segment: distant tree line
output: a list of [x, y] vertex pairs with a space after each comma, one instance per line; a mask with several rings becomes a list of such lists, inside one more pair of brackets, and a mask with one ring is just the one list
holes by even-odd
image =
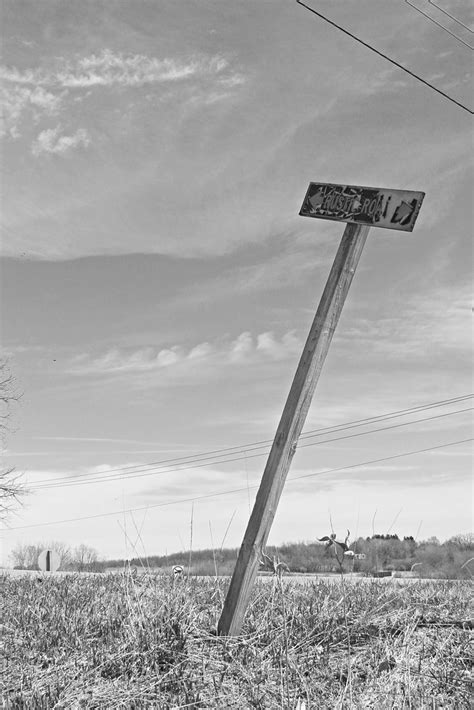
[[[435, 537], [418, 542], [411, 536], [400, 538], [397, 534], [389, 535], [375, 534], [370, 537], [360, 537], [349, 543], [347, 553], [338, 560], [333, 547], [317, 542], [304, 542], [286, 543], [278, 547], [267, 546], [266, 555], [286, 564], [291, 572], [300, 574], [311, 573], [330, 574], [342, 571], [346, 573], [357, 572], [369, 575], [383, 572], [402, 571], [416, 571], [417, 576], [431, 578], [461, 579], [474, 577], [474, 538], [473, 534], [457, 535], [442, 543]], [[38, 569], [37, 559], [43, 549], [54, 549], [61, 557], [61, 570], [68, 570], [100, 572], [130, 566], [147, 569], [169, 572], [174, 565], [182, 565], [185, 571], [195, 575], [231, 575], [238, 555], [238, 548], [194, 550], [190, 552], [178, 552], [165, 556], [153, 555], [143, 558], [100, 560], [96, 550], [84, 544], [72, 549], [60, 542], [18, 545], [11, 553], [11, 559], [16, 569]]]
[[[347, 546], [354, 556], [343, 556], [343, 572], [359, 572], [369, 574], [385, 571], [416, 571], [417, 576], [431, 578], [470, 578], [474, 576], [474, 541], [473, 534], [457, 535], [442, 543], [435, 537], [418, 542], [411, 536], [385, 535], [375, 534], [370, 537], [360, 537]], [[128, 561], [132, 566], [168, 570], [174, 565], [181, 565], [192, 574], [203, 575], [231, 575], [238, 555], [238, 548], [220, 550], [207, 549], [188, 552], [179, 552], [163, 556], [153, 555], [143, 559], [135, 558]], [[341, 567], [332, 548], [317, 542], [296, 542], [266, 548], [266, 555], [274, 556], [287, 565], [292, 573], [340, 573]], [[118, 559], [104, 562], [104, 568], [123, 567], [126, 561]]]

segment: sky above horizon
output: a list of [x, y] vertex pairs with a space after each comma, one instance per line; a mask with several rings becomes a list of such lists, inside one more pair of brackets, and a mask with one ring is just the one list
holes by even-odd
[[[297, 451], [270, 535], [270, 544], [319, 538], [333, 529], [341, 537], [390, 532], [444, 539], [472, 528], [471, 438], [470, 398], [414, 411], [418, 407], [463, 397], [472, 392], [472, 236], [471, 115], [313, 15], [292, 0], [64, 1], [6, 1], [3, 10], [2, 51], [1, 344], [22, 396], [13, 411], [3, 460], [21, 473], [31, 492], [1, 532], [2, 565], [16, 545], [57, 539], [74, 547], [84, 542], [109, 559], [222, 545], [239, 547], [269, 448], [252, 447], [272, 439], [344, 226], [297, 215], [310, 180], [424, 191], [426, 196], [413, 233], [372, 228], [306, 421], [305, 431], [323, 430]], [[470, 49], [403, 2], [350, 1], [307, 3], [470, 108]], [[422, 0], [416, 4], [469, 43], [473, 34]], [[442, 6], [465, 24], [473, 23], [473, 8], [463, 0], [446, 0]], [[402, 416], [354, 427], [354, 422], [407, 410]], [[240, 446], [226, 455], [197, 455]]]

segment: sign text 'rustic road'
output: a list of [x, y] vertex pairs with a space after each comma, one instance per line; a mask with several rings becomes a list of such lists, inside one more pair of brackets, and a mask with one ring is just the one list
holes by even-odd
[[299, 214], [303, 216], [340, 221], [353, 224], [362, 224], [370, 226], [407, 231], [412, 231], [424, 197], [425, 193], [421, 192], [369, 187], [311, 182], [309, 186]]

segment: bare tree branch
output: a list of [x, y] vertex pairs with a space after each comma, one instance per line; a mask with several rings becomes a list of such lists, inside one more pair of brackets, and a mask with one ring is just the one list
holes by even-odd
[[[7, 435], [11, 430], [11, 404], [18, 401], [21, 397], [16, 388], [16, 383], [5, 358], [0, 358], [0, 442], [4, 450]], [[27, 492], [23, 483], [20, 479], [20, 474], [15, 474], [15, 467], [8, 467], [0, 466], [0, 520], [5, 520], [15, 507], [21, 504], [21, 497]]]

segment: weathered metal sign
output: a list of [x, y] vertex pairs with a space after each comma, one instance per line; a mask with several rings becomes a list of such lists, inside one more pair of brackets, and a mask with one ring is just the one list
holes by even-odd
[[311, 182], [309, 186], [299, 214], [303, 216], [311, 217], [406, 231], [412, 231], [424, 197], [425, 193], [421, 192], [368, 187]]

